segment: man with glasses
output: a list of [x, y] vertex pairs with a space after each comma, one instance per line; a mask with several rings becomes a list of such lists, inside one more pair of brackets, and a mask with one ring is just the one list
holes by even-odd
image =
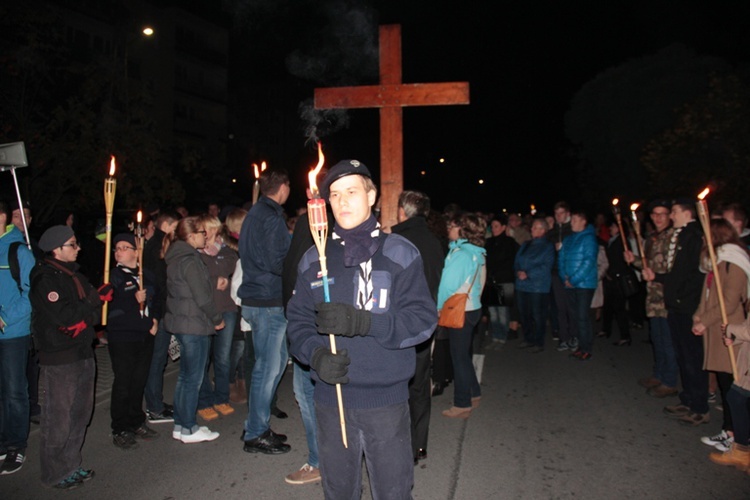
[[93, 471], [81, 468], [81, 450], [92, 411], [95, 382], [95, 362], [92, 344], [95, 337], [94, 326], [99, 323], [102, 300], [111, 300], [112, 286], [106, 283], [97, 291], [80, 271], [76, 261], [80, 247], [71, 227], [59, 224], [46, 230], [39, 241], [40, 249], [45, 252], [45, 258], [31, 273], [32, 332], [38, 350], [41, 369], [41, 388], [46, 397], [42, 411], [40, 444], [41, 478], [44, 485], [61, 489], [70, 489], [93, 477]]
[[[654, 358], [654, 363], [651, 376], [638, 380], [639, 384], [645, 388], [650, 396], [661, 398], [677, 394], [677, 362], [667, 319], [667, 312], [664, 300], [664, 285], [655, 281], [649, 281], [646, 285], [647, 289], [646, 302], [646, 314], [649, 319], [649, 326]], [[649, 204], [650, 217], [654, 229], [646, 235], [644, 246], [647, 267], [651, 268], [656, 273], [666, 273], [668, 269], [666, 265], [669, 245], [673, 232], [670, 219], [671, 203], [667, 200], [657, 199]], [[642, 261], [636, 258], [628, 249], [625, 253], [626, 261], [642, 271]]]

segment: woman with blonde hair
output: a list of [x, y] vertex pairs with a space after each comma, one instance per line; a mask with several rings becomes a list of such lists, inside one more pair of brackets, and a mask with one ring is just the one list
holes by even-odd
[[[225, 327], [216, 331], [216, 335], [211, 337], [211, 348], [199, 394], [198, 413], [205, 421], [215, 420], [220, 414], [225, 416], [233, 413], [234, 409], [230, 404], [230, 357], [238, 309], [230, 294], [230, 282], [239, 258], [238, 253], [226, 244], [225, 229], [219, 218], [205, 214], [198, 217], [198, 224], [202, 226], [206, 232], [206, 245], [198, 250], [202, 259], [208, 270], [213, 290], [213, 297], [217, 309], [222, 315]], [[209, 374], [212, 364], [214, 379], [212, 385]]]
[[219, 433], [211, 431], [206, 427], [197, 425], [196, 420], [200, 387], [203, 381], [210, 345], [210, 336], [225, 327], [222, 314], [216, 307], [213, 294], [214, 287], [209, 276], [209, 272], [197, 250], [205, 248], [207, 232], [197, 217], [186, 217], [179, 222], [174, 232], [164, 239], [163, 253], [167, 267], [167, 284], [168, 294], [164, 321], [166, 330], [175, 336], [180, 346], [181, 360], [174, 398], [174, 427], [172, 437], [184, 443], [195, 443], [214, 440], [219, 437]]
[[449, 248], [438, 291], [438, 310], [442, 310], [447, 299], [456, 293], [468, 293], [465, 309], [464, 325], [460, 328], [447, 328], [454, 375], [454, 405], [441, 413], [450, 418], [468, 418], [473, 408], [478, 407], [481, 396], [481, 391], [472, 361], [472, 343], [473, 331], [481, 316], [481, 295], [486, 278], [486, 252], [484, 247], [487, 222], [476, 214], [466, 213], [450, 221], [448, 226]]

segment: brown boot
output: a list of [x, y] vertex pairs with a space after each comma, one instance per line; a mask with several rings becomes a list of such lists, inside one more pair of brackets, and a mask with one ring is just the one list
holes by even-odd
[[451, 418], [458, 418], [465, 419], [469, 417], [471, 413], [472, 409], [471, 407], [463, 408], [454, 406], [449, 409], [442, 412], [443, 416]]
[[246, 385], [245, 379], [241, 378], [237, 380], [239, 399], [238, 403], [243, 404], [248, 403], [248, 391]]
[[709, 459], [716, 464], [723, 465], [733, 466], [739, 470], [746, 471], [750, 469], [750, 447], [732, 442], [730, 449], [728, 451], [721, 453], [714, 452], [709, 455]]

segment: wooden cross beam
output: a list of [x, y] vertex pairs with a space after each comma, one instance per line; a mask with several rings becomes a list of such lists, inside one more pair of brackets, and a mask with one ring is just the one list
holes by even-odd
[[402, 84], [401, 32], [400, 25], [383, 25], [379, 31], [379, 55], [380, 85], [330, 88], [316, 88], [314, 92], [314, 108], [319, 109], [350, 108], [379, 108], [380, 118], [380, 182], [381, 224], [385, 227], [391, 227], [397, 223], [397, 211], [398, 197], [403, 190], [403, 106], [417, 106], [469, 104], [469, 82], [428, 83]]

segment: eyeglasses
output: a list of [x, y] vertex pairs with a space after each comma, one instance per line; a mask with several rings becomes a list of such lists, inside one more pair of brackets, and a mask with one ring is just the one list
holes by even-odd
[[199, 233], [203, 235], [204, 236], [208, 235], [206, 230], [198, 230], [200, 231], [196, 231], [196, 233]]
[[60, 245], [60, 247], [70, 247], [74, 249], [80, 249], [81, 247], [79, 243], [77, 242], [73, 242], [75, 243], [68, 243]]
[[117, 247], [113, 250], [116, 252], [124, 252], [128, 250], [136, 251], [134, 250], [137, 250], [133, 247], [129, 247], [129, 246], [127, 247]]

